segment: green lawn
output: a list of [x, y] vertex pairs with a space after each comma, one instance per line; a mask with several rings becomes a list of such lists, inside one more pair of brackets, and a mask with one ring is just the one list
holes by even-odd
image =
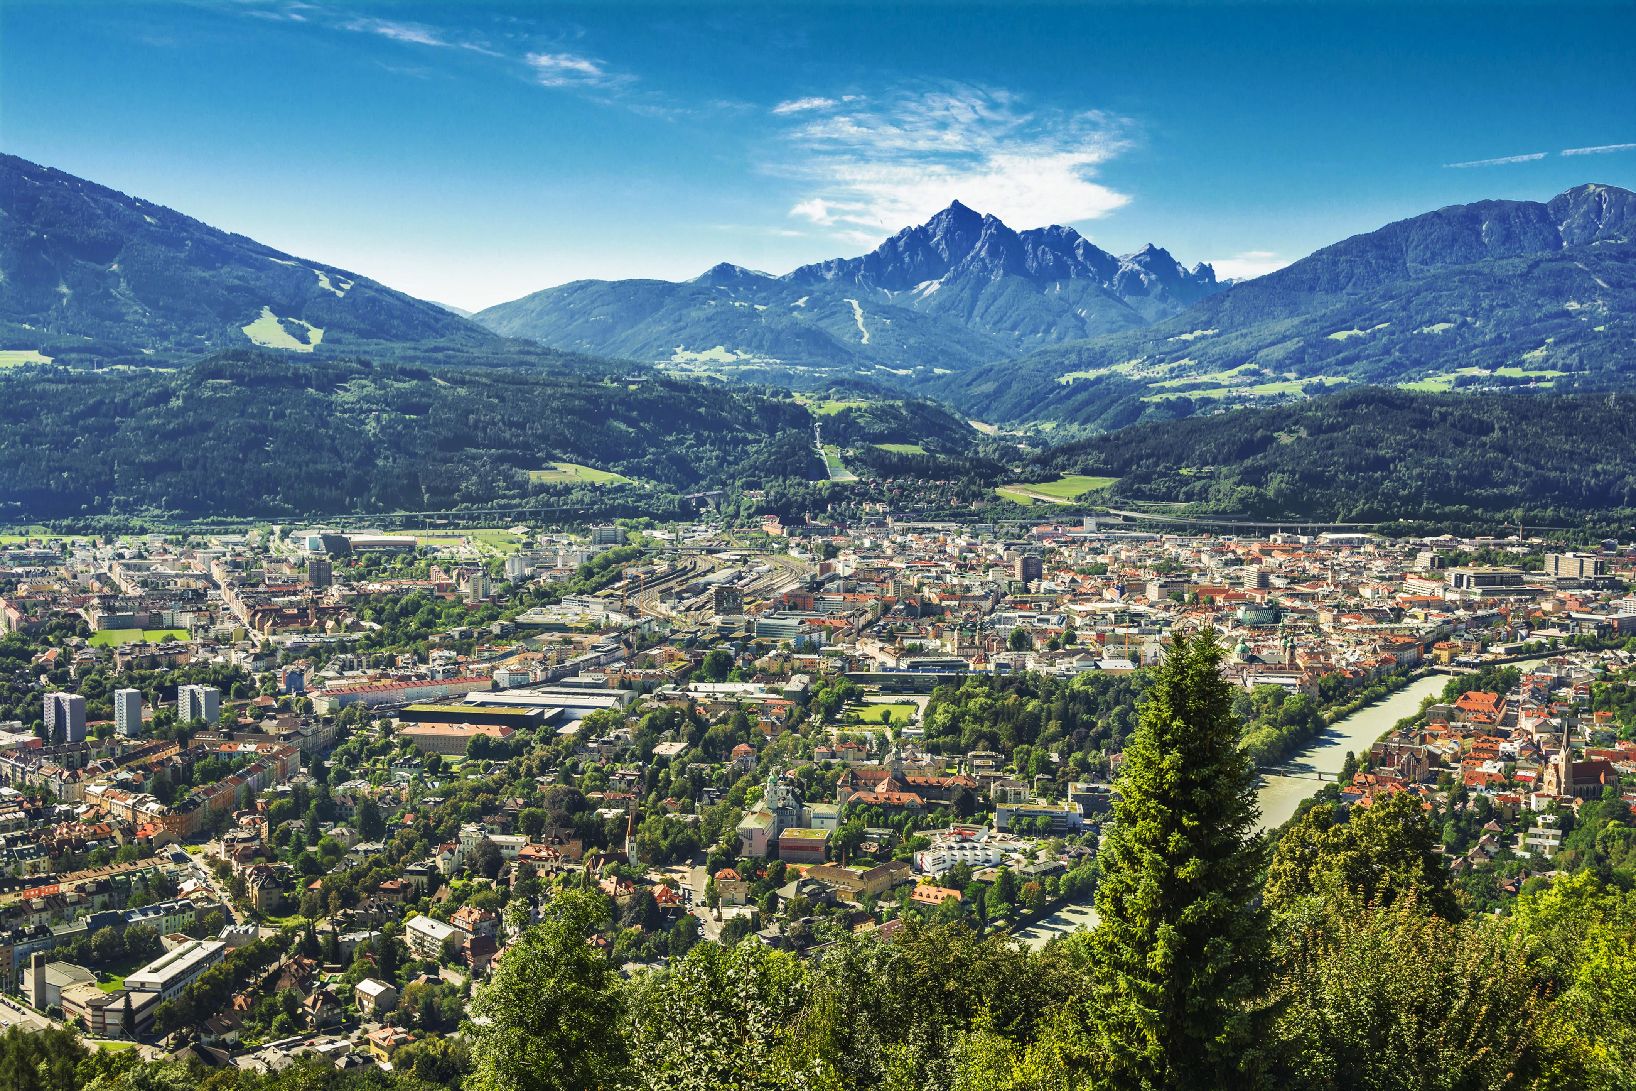
[[1039, 497], [1047, 497], [1048, 501], [1067, 502], [1079, 497], [1088, 492], [1109, 488], [1117, 482], [1117, 478], [1103, 476], [1069, 475], [1055, 481], [1036, 483], [1017, 483], [997, 488], [996, 492], [1003, 498], [1022, 504], [1039, 503]]
[[844, 718], [851, 722], [877, 724], [883, 723], [889, 715], [892, 722], [901, 724], [911, 721], [917, 712], [917, 706], [913, 703], [901, 702], [859, 705], [845, 711]]
[[917, 443], [875, 443], [875, 448], [894, 453], [912, 455], [924, 455], [928, 454], [924, 447]]
[[455, 548], [469, 545], [475, 547], [478, 552], [488, 551], [503, 555], [516, 552], [525, 544], [522, 537], [505, 528], [452, 528], [447, 530], [413, 531], [412, 535], [420, 546], [436, 548]]
[[53, 358], [42, 354], [38, 350], [28, 349], [7, 349], [0, 351], [0, 367], [11, 367], [34, 363], [50, 363]]
[[597, 485], [612, 484], [631, 484], [636, 483], [631, 479], [618, 473], [567, 462], [553, 462], [547, 468], [529, 471], [530, 482], [541, 483], [580, 483]]
[[98, 647], [108, 647], [140, 641], [161, 642], [167, 639], [182, 641], [189, 639], [190, 633], [186, 629], [115, 629], [97, 631], [90, 636], [88, 644]]

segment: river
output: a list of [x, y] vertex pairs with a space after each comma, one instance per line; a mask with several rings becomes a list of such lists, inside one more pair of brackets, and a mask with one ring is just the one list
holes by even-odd
[[[1331, 781], [1338, 774], [1348, 754], [1367, 749], [1401, 719], [1417, 712], [1425, 696], [1441, 691], [1450, 676], [1436, 673], [1421, 676], [1382, 700], [1358, 710], [1331, 725], [1302, 752], [1284, 765], [1299, 775], [1266, 775], [1256, 797], [1261, 811], [1258, 829], [1271, 830], [1292, 818], [1301, 801], [1314, 794], [1326, 781], [1318, 780], [1317, 773], [1328, 774]], [[1052, 938], [1095, 925], [1095, 911], [1088, 905], [1069, 905], [1016, 935], [1031, 947], [1041, 947]], [[1538, 660], [1515, 664], [1526, 669]]]
[[1401, 719], [1417, 712], [1425, 696], [1441, 691], [1450, 676], [1433, 673], [1414, 680], [1382, 700], [1357, 710], [1329, 727], [1302, 752], [1287, 762], [1284, 768], [1297, 771], [1297, 775], [1266, 775], [1257, 796], [1261, 814], [1258, 828], [1264, 830], [1276, 828], [1293, 817], [1301, 801], [1314, 794], [1322, 785], [1316, 774], [1326, 774], [1330, 781], [1339, 773], [1348, 754], [1367, 749]]

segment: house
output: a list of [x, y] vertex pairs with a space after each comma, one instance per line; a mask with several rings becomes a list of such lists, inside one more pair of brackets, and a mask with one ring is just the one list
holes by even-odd
[[416, 957], [436, 961], [442, 961], [446, 942], [454, 940], [457, 945], [463, 945], [470, 936], [462, 929], [423, 915], [416, 915], [407, 922], [404, 936], [407, 946]]
[[344, 1017], [344, 1007], [339, 998], [328, 987], [316, 989], [303, 1003], [303, 1013], [310, 1030], [319, 1030], [338, 1024]]
[[398, 991], [393, 985], [367, 976], [357, 984], [354, 994], [355, 1003], [360, 1013], [369, 1018], [378, 1019], [396, 1008], [398, 1000]]
[[467, 905], [457, 910], [451, 917], [451, 924], [472, 936], [494, 937], [497, 933], [499, 920], [498, 915], [489, 910]]
[[717, 871], [714, 877], [719, 906], [744, 906], [747, 902], [749, 885], [735, 869], [729, 867]]
[[370, 1031], [367, 1036], [368, 1047], [370, 1055], [380, 1066], [389, 1068], [392, 1056], [403, 1046], [416, 1040], [416, 1036], [403, 1028], [386, 1026]]

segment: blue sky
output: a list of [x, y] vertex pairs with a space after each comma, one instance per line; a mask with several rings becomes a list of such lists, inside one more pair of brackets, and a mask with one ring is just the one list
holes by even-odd
[[1155, 241], [1185, 262], [1212, 261], [1223, 275], [1254, 275], [1342, 237], [1438, 206], [1490, 197], [1542, 199], [1585, 180], [1636, 187], [1636, 9], [1629, 4], [1279, 5], [817, 3], [389, 4], [224, 0], [163, 4], [5, 1], [0, 7], [0, 148], [158, 202], [297, 254], [358, 271], [415, 294], [475, 309], [579, 277], [691, 277], [720, 259], [777, 272], [824, 257], [857, 253], [957, 198], [1019, 227], [1071, 222], [1104, 248], [1123, 254]]

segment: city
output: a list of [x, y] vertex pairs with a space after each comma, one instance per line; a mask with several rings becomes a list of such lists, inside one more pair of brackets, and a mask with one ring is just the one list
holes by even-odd
[[[5, 876], [0, 901], [6, 1022], [74, 1024], [89, 1036], [268, 1072], [303, 1056], [389, 1067], [454, 1031], [472, 992], [557, 889], [596, 891], [605, 921], [593, 937], [626, 975], [683, 957], [700, 939], [802, 953], [844, 931], [887, 934], [911, 921], [960, 923], [1042, 944], [1088, 903], [1134, 705], [1177, 630], [1214, 629], [1268, 806], [1371, 805], [1408, 792], [1433, 814], [1449, 869], [1474, 906], [1490, 907], [1599, 850], [1584, 837], [1586, 812], [1636, 804], [1636, 548], [1613, 541], [1576, 553], [1527, 537], [1388, 539], [1366, 534], [1182, 535], [1091, 516], [1077, 523], [954, 525], [885, 517], [852, 528], [766, 520], [753, 531], [710, 523], [543, 532], [524, 527], [389, 534], [265, 526], [216, 535], [22, 538], [0, 548], [0, 653], [6, 666], [0, 760]], [[1342, 720], [1408, 686], [1427, 694], [1419, 709], [1326, 774], [1304, 764]]]
[[664, 0], [0, 0], [0, 1091], [1636, 1091], [1636, 65], [1636, 0], [1051, 0]]

